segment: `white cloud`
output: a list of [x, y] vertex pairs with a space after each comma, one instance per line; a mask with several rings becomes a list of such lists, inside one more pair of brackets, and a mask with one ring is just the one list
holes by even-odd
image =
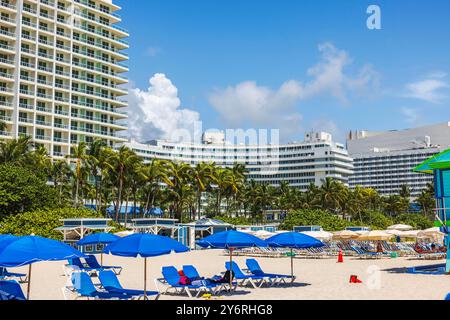
[[178, 96], [178, 88], [163, 74], [156, 74], [149, 80], [150, 86], [147, 90], [143, 90], [136, 88], [129, 89], [129, 120], [128, 118], [129, 135], [136, 140], [143, 142], [153, 139], [173, 139], [183, 130], [190, 132], [192, 134], [195, 127], [195, 123], [199, 121], [200, 117], [199, 113], [188, 109], [180, 109], [181, 102]]
[[268, 126], [281, 128], [282, 136], [288, 136], [292, 133], [298, 133], [300, 126], [301, 114], [295, 107], [301, 101], [320, 95], [330, 95], [345, 105], [349, 103], [349, 94], [361, 92], [369, 87], [377, 86], [378, 74], [369, 66], [364, 66], [352, 75], [345, 69], [353, 63], [347, 52], [338, 49], [330, 43], [322, 43], [318, 48], [321, 55], [320, 61], [314, 66], [307, 70], [307, 74], [311, 79], [305, 83], [295, 80], [290, 80], [283, 83], [279, 88], [275, 89], [259, 85], [253, 81], [248, 81], [223, 89], [217, 89], [209, 95], [209, 102], [221, 116], [227, 125], [236, 127], [245, 123], [255, 126]]
[[450, 85], [445, 79], [447, 75], [443, 72], [434, 72], [429, 74], [427, 78], [416, 82], [410, 83], [406, 85], [406, 92], [403, 96], [408, 98], [412, 98], [421, 100], [433, 103], [439, 103], [448, 97], [445, 93], [441, 92], [444, 90], [450, 88]]

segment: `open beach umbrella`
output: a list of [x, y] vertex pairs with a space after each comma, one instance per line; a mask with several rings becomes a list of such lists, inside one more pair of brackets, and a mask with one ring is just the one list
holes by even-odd
[[391, 234], [397, 237], [402, 237], [405, 233], [405, 231], [403, 231], [395, 229], [390, 229], [392, 230], [388, 230], [384, 231], [388, 234]]
[[324, 231], [303, 231], [301, 233], [322, 241], [328, 241], [332, 239], [333, 235], [332, 233]]
[[418, 230], [409, 230], [411, 231], [406, 231], [402, 232], [401, 238], [411, 238], [415, 239], [419, 236], [417, 235], [422, 231]]
[[189, 248], [178, 242], [168, 237], [150, 234], [137, 233], [120, 239], [112, 243], [105, 248], [103, 252], [105, 253], [123, 257], [139, 257], [144, 258], [144, 298], [147, 299], [147, 258], [169, 254], [173, 252], [180, 253], [189, 251]]
[[391, 239], [395, 236], [392, 234], [386, 233], [385, 231], [379, 230], [374, 230], [359, 236], [357, 239], [361, 241], [386, 241]]
[[[259, 247], [267, 247], [267, 243], [257, 237], [250, 234], [237, 231], [233, 230], [228, 230], [230, 231], [226, 231], [214, 234], [199, 240], [196, 243], [203, 248], [220, 249], [228, 249], [229, 253], [230, 263], [230, 268], [232, 268], [233, 256], [233, 250], [238, 248]], [[232, 276], [230, 276], [230, 291], [232, 287]]]
[[387, 228], [388, 230], [392, 230], [407, 231], [412, 230], [413, 228], [412, 226], [403, 224], [395, 224], [397, 225], [393, 225]]
[[[79, 246], [95, 245], [100, 244], [108, 245], [120, 239], [120, 237], [116, 235], [109, 233], [95, 233], [97, 234], [92, 234], [83, 238], [76, 243]], [[101, 254], [101, 264], [103, 267], [103, 251]]]
[[439, 227], [435, 227], [420, 231], [417, 235], [417, 238], [424, 239], [433, 239], [433, 241], [440, 241], [444, 238], [445, 234], [441, 232]]
[[299, 249], [314, 248], [323, 247], [324, 245], [322, 242], [312, 237], [302, 233], [292, 232], [287, 232], [278, 234], [266, 240], [267, 246], [278, 248], [290, 248], [291, 268], [292, 283], [294, 280], [294, 268], [293, 257], [294, 259], [293, 249]]
[[14, 237], [14, 239], [0, 241], [0, 266], [5, 267], [19, 267], [28, 265], [28, 276], [27, 299], [29, 299], [31, 284], [31, 278], [32, 264], [37, 262], [46, 261], [60, 261], [78, 257], [85, 257], [82, 253], [66, 244], [58, 241], [37, 236], [23, 236], [21, 237]]
[[334, 232], [333, 235], [333, 239], [340, 240], [346, 240], [355, 239], [359, 237], [359, 234], [353, 231], [349, 230], [341, 230], [343, 231]]
[[264, 240], [265, 239], [272, 237], [272, 236], [276, 234], [275, 233], [269, 232], [265, 230], [261, 230], [257, 231], [253, 234], [257, 237]]

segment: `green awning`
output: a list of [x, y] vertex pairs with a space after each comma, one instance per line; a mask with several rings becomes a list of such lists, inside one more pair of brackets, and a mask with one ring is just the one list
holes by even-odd
[[450, 149], [447, 150], [436, 155], [427, 160], [423, 163], [415, 168], [414, 171], [417, 172], [432, 174], [434, 169], [445, 169], [450, 168]]

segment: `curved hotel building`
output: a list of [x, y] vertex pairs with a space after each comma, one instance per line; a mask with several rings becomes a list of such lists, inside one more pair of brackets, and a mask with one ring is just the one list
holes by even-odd
[[127, 129], [122, 122], [128, 116], [121, 110], [128, 105], [119, 98], [128, 92], [121, 87], [128, 80], [121, 74], [128, 71], [128, 67], [123, 63], [129, 58], [122, 50], [127, 49], [128, 45], [124, 38], [128, 37], [128, 32], [116, 25], [122, 20], [116, 13], [120, 8], [109, 0], [0, 0], [0, 120], [4, 125], [0, 133], [1, 139], [16, 138], [21, 135], [31, 136], [36, 144], [45, 146], [52, 157], [63, 157], [70, 153], [70, 145], [82, 141], [89, 142], [95, 139], [104, 139], [110, 146], [127, 140], [120, 137], [120, 131]]
[[193, 166], [202, 162], [212, 162], [224, 167], [232, 167], [235, 163], [244, 164], [248, 172], [248, 179], [253, 180], [258, 183], [277, 186], [283, 181], [302, 190], [306, 190], [310, 183], [321, 185], [323, 179], [330, 177], [334, 178], [348, 185], [348, 180], [353, 171], [353, 164], [344, 145], [332, 141], [332, 135], [322, 132], [307, 133], [304, 142], [279, 145], [233, 145], [225, 143], [224, 135], [218, 137], [207, 133], [204, 134], [202, 143], [195, 144], [187, 143], [177, 143], [162, 141], [156, 141], [146, 144], [142, 144], [132, 141], [125, 144], [148, 162], [154, 159], [162, 159], [185, 162]]

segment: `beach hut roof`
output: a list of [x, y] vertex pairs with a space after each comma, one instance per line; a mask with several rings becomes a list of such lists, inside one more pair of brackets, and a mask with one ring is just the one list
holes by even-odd
[[441, 169], [450, 168], [450, 149], [447, 150], [442, 152], [432, 157], [421, 164], [414, 169], [415, 172], [419, 172], [432, 174], [434, 169]]

